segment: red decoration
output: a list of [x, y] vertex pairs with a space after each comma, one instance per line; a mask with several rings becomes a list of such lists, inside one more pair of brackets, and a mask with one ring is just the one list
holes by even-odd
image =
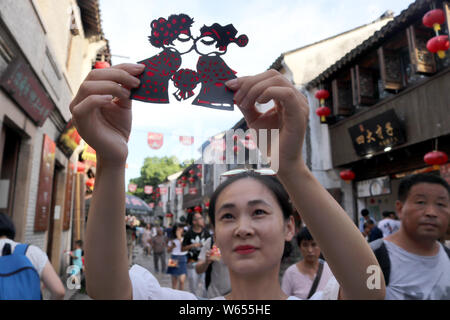
[[195, 212], [200, 212], [198, 213], [202, 212], [202, 208], [200, 206], [196, 206], [194, 209]]
[[435, 28], [433, 29], [437, 32], [441, 29], [440, 25], [444, 24], [446, 20], [444, 11], [440, 9], [436, 9], [430, 11], [425, 14], [422, 21], [425, 26], [431, 28]]
[[77, 164], [77, 172], [80, 173], [84, 173], [85, 169], [85, 165], [84, 163], [79, 161]]
[[329, 108], [325, 106], [321, 107], [316, 110], [316, 113], [319, 117], [320, 115], [321, 123], [326, 123], [326, 117], [330, 115], [331, 113], [331, 112], [330, 108]]
[[165, 216], [168, 218], [172, 218], [173, 216], [173, 214], [171, 213], [167, 213]]
[[159, 133], [155, 133], [149, 132], [148, 135], [148, 144], [150, 147], [151, 148], [156, 150], [161, 148], [163, 144], [163, 134]]
[[91, 178], [86, 181], [86, 186], [92, 189], [94, 186], [95, 182], [95, 178]]
[[208, 202], [205, 202], [205, 208], [207, 208], [208, 209], [210, 204], [209, 200]]
[[324, 100], [328, 99], [330, 95], [329, 91], [324, 89], [320, 89], [322, 90], [317, 91], [315, 95], [315, 97], [321, 101], [321, 105], [324, 101]]
[[187, 209], [187, 213], [189, 214], [193, 212], [192, 209], [188, 208], [190, 209]]
[[145, 185], [144, 188], [144, 193], [147, 194], [152, 194], [153, 190], [153, 187], [151, 186]]
[[197, 164], [197, 169], [201, 169], [200, 170], [202, 169], [202, 165], [200, 163], [198, 166]]
[[183, 182], [182, 185], [183, 188], [186, 187], [186, 183]]
[[429, 165], [433, 165], [434, 168], [439, 169], [439, 166], [447, 163], [448, 161], [448, 157], [446, 153], [444, 152], [435, 150], [428, 153], [424, 156], [424, 161]]
[[129, 192], [133, 192], [132, 193], [136, 191], [137, 187], [137, 185], [132, 183], [131, 182], [128, 186], [128, 188]]
[[196, 172], [192, 169], [190, 171], [189, 169], [189, 174], [192, 175]]
[[198, 173], [197, 174], [198, 178], [202, 178], [202, 173], [200, 172]]
[[187, 179], [186, 175], [185, 177], [184, 175], [181, 179], [182, 181], [186, 181]]
[[430, 52], [439, 54], [437, 55], [442, 59], [445, 58], [445, 51], [446, 51], [450, 48], [450, 44], [449, 39], [447, 35], [442, 35], [434, 37], [427, 42], [427, 48]]
[[190, 177], [189, 180], [190, 183], [194, 183], [195, 179], [196, 178]]
[[99, 69], [108, 68], [112, 66], [106, 61], [96, 61], [94, 67], [95, 69]]
[[233, 147], [234, 153], [239, 153], [237, 152], [241, 149], [237, 146], [235, 146]]
[[341, 179], [345, 180], [347, 182], [351, 181], [355, 179], [355, 173], [351, 170], [343, 170], [345, 171], [341, 171], [340, 174]]

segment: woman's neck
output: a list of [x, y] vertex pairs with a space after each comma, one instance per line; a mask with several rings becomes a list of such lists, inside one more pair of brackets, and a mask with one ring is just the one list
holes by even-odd
[[282, 290], [280, 285], [278, 276], [279, 272], [279, 267], [271, 271], [252, 275], [243, 275], [234, 273], [229, 269], [232, 292], [224, 297], [228, 300], [283, 300], [289, 298]]

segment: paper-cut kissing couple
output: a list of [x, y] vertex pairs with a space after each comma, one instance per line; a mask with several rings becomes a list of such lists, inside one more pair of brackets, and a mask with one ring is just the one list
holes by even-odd
[[[200, 92], [191, 104], [225, 110], [234, 110], [233, 93], [223, 84], [236, 77], [235, 72], [225, 62], [221, 57], [227, 52], [228, 45], [234, 43], [241, 47], [246, 46], [249, 38], [245, 35], [236, 36], [238, 32], [231, 23], [225, 26], [216, 23], [200, 28], [200, 35], [194, 39], [191, 33], [191, 26], [195, 21], [186, 14], [174, 14], [166, 18], [160, 18], [151, 22], [151, 34], [148, 38], [152, 46], [163, 49], [161, 53], [139, 62], [146, 66], [145, 71], [140, 75], [141, 83], [140, 87], [131, 91], [131, 99], [152, 103], [169, 103], [169, 82], [172, 81], [177, 90], [173, 95], [178, 101], [186, 100], [194, 95], [194, 89], [201, 83]], [[181, 56], [193, 50], [199, 54], [197, 70], [179, 69], [182, 61]]]

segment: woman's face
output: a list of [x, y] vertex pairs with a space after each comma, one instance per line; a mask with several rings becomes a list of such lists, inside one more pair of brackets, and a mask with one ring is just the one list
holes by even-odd
[[226, 187], [217, 198], [215, 214], [215, 236], [216, 244], [220, 248], [224, 262], [229, 267], [231, 272], [238, 274], [260, 274], [279, 266], [283, 252], [285, 241], [290, 241], [293, 235], [294, 226], [293, 219], [285, 223], [282, 211], [274, 195], [266, 186], [252, 178], [243, 178]]
[[302, 255], [305, 261], [310, 263], [314, 263], [318, 261], [321, 252], [319, 247], [315, 241], [313, 240], [302, 240], [299, 247]]

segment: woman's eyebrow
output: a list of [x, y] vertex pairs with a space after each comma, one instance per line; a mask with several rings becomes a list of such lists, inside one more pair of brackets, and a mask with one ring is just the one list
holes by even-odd
[[272, 207], [269, 203], [261, 199], [256, 199], [258, 200], [252, 200], [248, 202], [248, 206], [251, 206], [262, 205], [260, 204], [265, 205], [271, 207]]
[[236, 207], [237, 206], [232, 203], [226, 203], [222, 205], [218, 210], [218, 212], [224, 209], [232, 209]]

